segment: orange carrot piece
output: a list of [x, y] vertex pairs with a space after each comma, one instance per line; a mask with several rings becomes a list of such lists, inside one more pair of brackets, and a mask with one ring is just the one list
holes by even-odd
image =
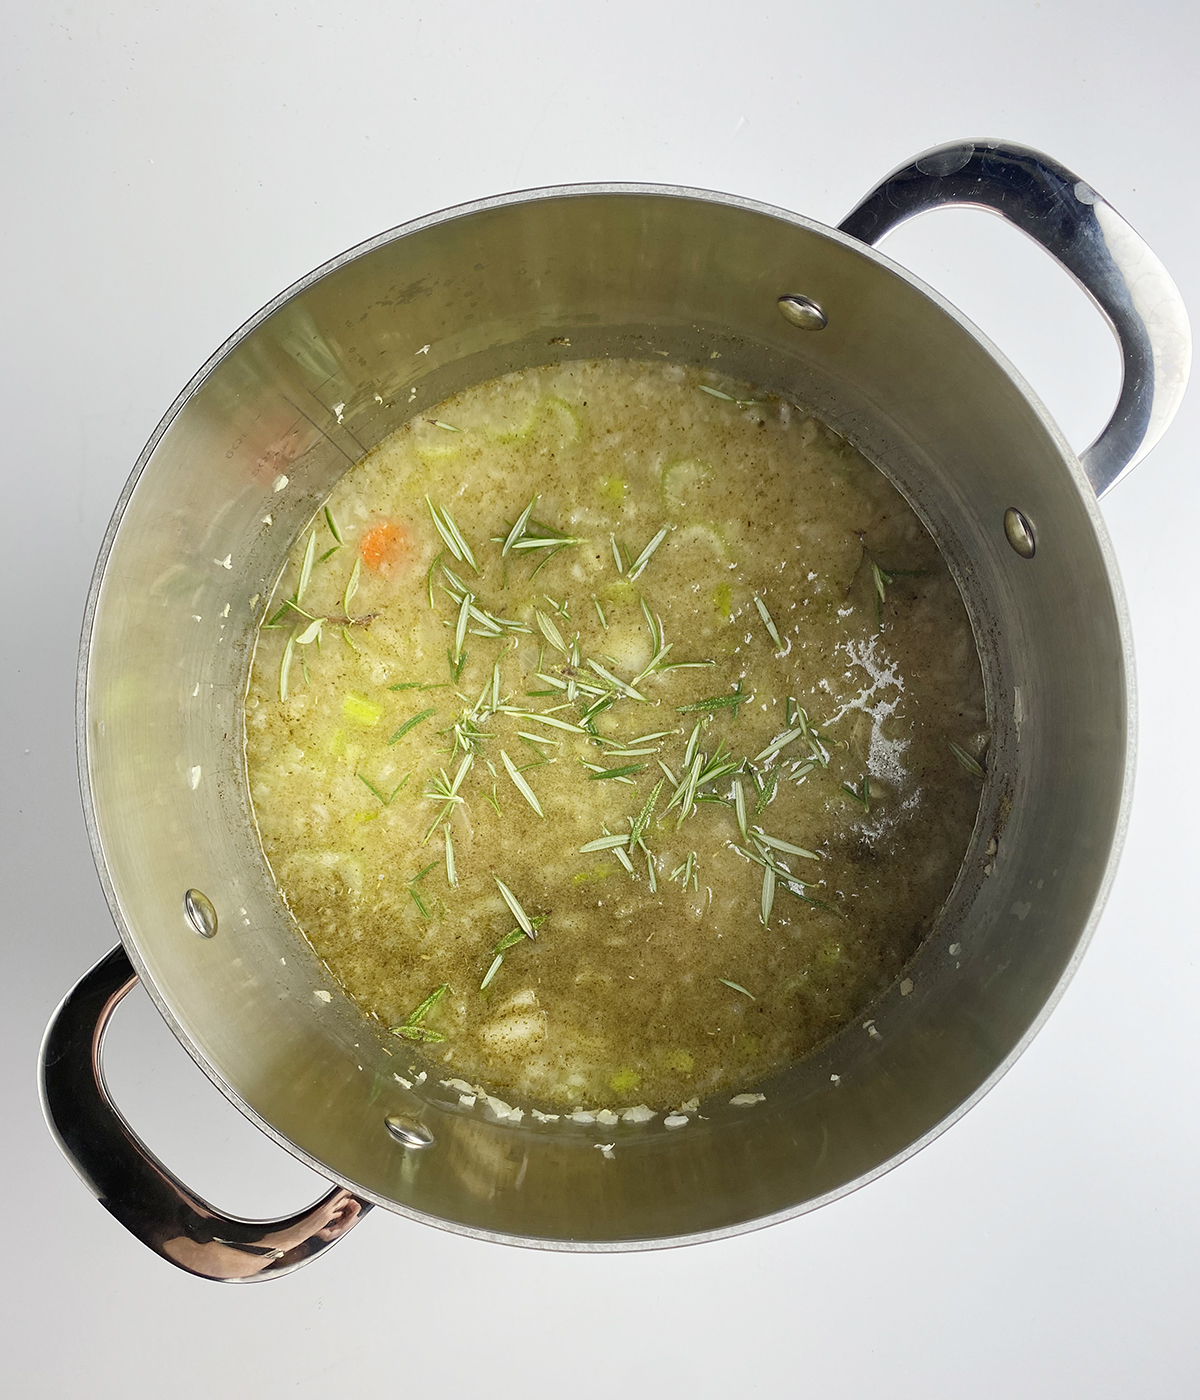
[[359, 553], [364, 565], [386, 577], [405, 563], [410, 552], [410, 543], [408, 533], [402, 525], [391, 521], [384, 521], [372, 527], [362, 536], [359, 547]]

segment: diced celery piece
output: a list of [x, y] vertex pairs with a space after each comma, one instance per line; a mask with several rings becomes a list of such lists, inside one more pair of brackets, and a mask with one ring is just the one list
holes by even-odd
[[382, 715], [382, 707], [362, 696], [349, 692], [344, 696], [342, 710], [346, 718], [365, 727], [371, 727], [377, 724]]

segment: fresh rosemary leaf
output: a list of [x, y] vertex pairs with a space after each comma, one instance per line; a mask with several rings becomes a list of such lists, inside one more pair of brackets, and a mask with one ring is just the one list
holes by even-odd
[[761, 898], [761, 921], [764, 926], [769, 926], [770, 915], [772, 911], [776, 888], [776, 876], [773, 864], [763, 862], [763, 880]]
[[478, 575], [479, 571], [473, 554], [449, 512], [434, 505], [427, 494], [425, 500], [435, 527], [449, 550], [461, 562], [466, 562]]
[[457, 888], [458, 884], [450, 825], [447, 823], [444, 828], [446, 873], [448, 885], [452, 888]]
[[629, 836], [625, 834], [610, 835], [606, 835], [584, 845], [579, 848], [580, 853], [589, 853], [598, 851], [611, 850], [625, 846], [629, 841]]
[[630, 567], [628, 574], [628, 579], [631, 583], [636, 580], [644, 570], [652, 556], [664, 540], [668, 532], [668, 527], [662, 527]]
[[808, 849], [799, 847], [774, 837], [768, 835], [757, 828], [754, 833], [754, 840], [776, 850], [816, 861], [820, 859], [818, 854]]
[[520, 943], [528, 936], [521, 928], [517, 928], [504, 935], [492, 949], [493, 953], [501, 954]]
[[869, 814], [870, 810], [870, 799], [869, 776], [864, 774], [861, 785], [861, 789], [843, 782], [841, 788], [863, 806], [865, 812]]
[[329, 506], [327, 504], [324, 508], [324, 515], [330, 533], [339, 547], [344, 543], [339, 529], [331, 513]]
[[410, 884], [408, 888], [408, 892], [416, 904], [423, 917], [429, 918], [429, 911], [416, 889]]
[[752, 1000], [757, 999], [743, 986], [725, 978], [718, 978], [717, 980], [729, 988], [742, 994]]
[[967, 772], [980, 779], [985, 778], [985, 771], [981, 764], [969, 753], [951, 740], [947, 740], [948, 746], [958, 762]]
[[743, 841], [748, 839], [746, 810], [744, 790], [741, 782], [735, 781], [734, 786], [734, 798], [736, 822]]
[[357, 592], [359, 585], [361, 562], [360, 558], [356, 556], [343, 596], [343, 609], [347, 617], [351, 617], [350, 610], [351, 603]]
[[613, 853], [625, 870], [632, 875], [634, 872], [632, 863], [626, 851], [623, 847], [617, 847], [613, 849]]
[[440, 420], [429, 420], [438, 428], [451, 432], [461, 432], [461, 429]]
[[285, 645], [282, 657], [280, 672], [279, 687], [280, 698], [281, 702], [286, 702], [288, 695], [288, 685], [290, 668], [296, 643], [294, 633], [288, 639]]
[[530, 711], [526, 711], [503, 706], [498, 709], [499, 713], [517, 714], [525, 718], [571, 733], [587, 735], [588, 731], [584, 729], [579, 725], [560, 720], [554, 716]]
[[334, 545], [319, 556], [316, 563], [324, 563], [335, 553], [342, 547], [338, 545]]
[[624, 567], [619, 547], [615, 539], [615, 535], [610, 535], [610, 539], [612, 550], [618, 573], [624, 575]]
[[807, 732], [805, 728], [793, 728], [776, 737], [759, 753], [753, 758], [752, 762], [757, 764], [763, 762], [778, 753], [785, 747], [798, 740], [806, 737]]
[[621, 778], [644, 770], [647, 765], [637, 764], [632, 764], [621, 767], [594, 772], [589, 775], [589, 781], [597, 781]]
[[421, 1025], [428, 1014], [449, 991], [449, 983], [443, 983], [432, 992], [410, 1013], [401, 1026], [391, 1028], [392, 1033], [409, 1039], [434, 1042], [443, 1041], [445, 1037], [436, 1032], [427, 1030]]
[[492, 876], [505, 902], [527, 937], [532, 939], [536, 938], [536, 932], [533, 924], [516, 897], [506, 884], [497, 877]]
[[478, 989], [482, 992], [486, 990], [498, 972], [504, 960], [503, 954], [497, 954], [494, 958], [483, 978]]
[[324, 619], [315, 619], [303, 632], [296, 636], [295, 640], [297, 645], [307, 645], [319, 639]]
[[741, 683], [739, 679], [736, 691], [729, 695], [711, 697], [685, 705], [676, 707], [677, 713], [709, 713], [725, 708], [731, 708], [736, 720], [739, 706], [745, 701], [746, 697], [741, 690]]
[[775, 645], [777, 651], [782, 650], [783, 644], [776, 626], [764, 602], [759, 596], [755, 594], [754, 602], [765, 627], [771, 639]]
[[733, 403], [737, 402], [734, 397], [717, 389], [707, 385], [698, 386], [700, 391], [720, 400]]
[[435, 859], [427, 865], [407, 883], [411, 885], [415, 885], [425, 877], [438, 863]]
[[697, 721], [688, 740], [683, 761], [683, 770], [689, 769], [698, 747], [700, 734], [702, 727], [702, 721]]
[[607, 619], [601, 604], [594, 596], [592, 600], [596, 609], [602, 628], [607, 630], [608, 626]]
[[565, 656], [569, 654], [569, 649], [554, 621], [539, 609], [535, 608], [535, 616], [540, 630], [550, 645]]
[[297, 605], [301, 602], [310, 579], [314, 561], [316, 542], [316, 533], [315, 528], [310, 534], [302, 563], [294, 600]]
[[639, 813], [632, 823], [629, 841], [630, 846], [641, 839], [644, 832], [648, 829], [653, 817], [665, 780], [660, 779], [650, 794]]
[[651, 894], [657, 893], [657, 882], [654, 858], [649, 851], [643, 848], [646, 860], [648, 880]]
[[600, 665], [593, 658], [588, 658], [587, 663], [588, 667], [596, 674], [616, 688], [621, 694], [629, 698], [645, 703], [647, 698], [639, 692], [632, 686], [617, 677]]
[[500, 755], [501, 759], [509, 776], [522, 795], [538, 816], [544, 818], [544, 813], [535, 794], [505, 751], [501, 748]]
[[430, 707], [414, 715], [402, 725], [387, 741], [388, 745], [394, 744], [417, 725], [432, 716], [435, 712], [434, 708]]

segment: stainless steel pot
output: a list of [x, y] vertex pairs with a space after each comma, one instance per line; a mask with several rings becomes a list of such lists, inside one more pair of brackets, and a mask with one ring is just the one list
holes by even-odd
[[[999, 1078], [1044, 1020], [1079, 960], [1111, 878], [1127, 810], [1133, 750], [1132, 658], [1119, 581], [1095, 499], [1151, 448], [1175, 412], [1189, 372], [1188, 321], [1170, 277], [1133, 231], [1088, 185], [1038, 153], [993, 141], [941, 146], [891, 175], [835, 230], [777, 209], [709, 192], [642, 186], [567, 186], [488, 200], [415, 221], [338, 257], [282, 294], [221, 348], [174, 403], [142, 454], [108, 529], [88, 602], [79, 675], [79, 746], [88, 829], [121, 942], [70, 994], [49, 1028], [41, 1062], [45, 1111], [70, 1161], [112, 1212], [169, 1260], [210, 1278], [262, 1277], [289, 1271], [346, 1230], [372, 1204], [481, 1238], [569, 1250], [637, 1249], [714, 1238], [802, 1213], [877, 1176], [944, 1130]], [[772, 1082], [754, 1112], [712, 1103], [686, 1126], [503, 1123], [430, 1080], [408, 1090], [405, 1057], [376, 1034], [296, 939], [255, 839], [242, 761], [242, 703], [255, 631], [287, 550], [343, 471], [408, 417], [464, 386], [525, 365], [605, 355], [708, 361], [718, 351], [722, 370], [808, 405], [887, 471], [934, 533], [965, 597], [982, 655], [993, 734], [982, 811], [962, 873], [936, 930], [872, 1016]], [[1125, 378], [1114, 419], [1079, 461], [1018, 375], [956, 310], [869, 246], [905, 217], [948, 202], [990, 207], [1026, 230], [1079, 279], [1114, 324]], [[199, 1200], [154, 1159], [119, 1116], [102, 1083], [99, 1046], [110, 1011], [139, 976], [181, 1041], [221, 1090], [281, 1145], [339, 1184], [321, 1204], [287, 1221], [236, 1222]]]

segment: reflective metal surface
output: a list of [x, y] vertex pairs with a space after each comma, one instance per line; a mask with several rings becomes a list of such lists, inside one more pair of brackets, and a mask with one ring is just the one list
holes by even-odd
[[120, 945], [97, 964], [68, 995], [49, 1025], [39, 1061], [39, 1080], [45, 1114], [63, 1150], [83, 1180], [115, 1218], [163, 1258], [190, 1273], [225, 1282], [244, 1282], [287, 1274], [306, 1263], [350, 1230], [371, 1206], [339, 1186], [309, 1208], [290, 1217], [267, 1221], [247, 1221], [223, 1215], [191, 1192], [151, 1154], [111, 1103], [104, 1081], [100, 1056], [107, 1022], [120, 1001], [137, 982], [137, 975]]
[[893, 228], [921, 212], [950, 205], [969, 205], [998, 213], [1035, 240], [1074, 276], [1107, 318], [1121, 347], [1123, 387], [1111, 420], [1080, 458], [1097, 495], [1103, 495], [1151, 450], [1175, 415], [1188, 381], [1191, 358], [1190, 328], [1182, 298], [1162, 263], [1123, 218], [1092, 187], [1049, 157], [1027, 148], [992, 140], [949, 143], [929, 150], [891, 173], [838, 226], [856, 238], [875, 245]]
[[[725, 1235], [811, 1209], [889, 1169], [958, 1117], [1012, 1063], [1063, 989], [1104, 899], [1127, 810], [1132, 754], [1129, 640], [1116, 572], [1091, 486], [1053, 423], [974, 328], [919, 283], [856, 239], [783, 211], [726, 196], [675, 188], [604, 186], [533, 191], [447, 211], [381, 236], [311, 274], [261, 312], [195, 377], [148, 444], [110, 526], [89, 600], [80, 673], [79, 724], [86, 811], [100, 875], [127, 950], [175, 1033], [221, 1089], [277, 1141], [366, 1200], [474, 1236], [551, 1248], [633, 1250]], [[959, 881], [935, 931], [870, 1017], [765, 1086], [766, 1100], [749, 1111], [712, 1101], [685, 1127], [503, 1121], [481, 1101], [469, 1109], [412, 1050], [374, 1032], [297, 938], [254, 838], [241, 750], [242, 702], [254, 634], [288, 549], [344, 470], [401, 423], [459, 388], [520, 367], [607, 354], [709, 363], [812, 409], [881, 465], [927, 521], [963, 591], [983, 659], [993, 733], [981, 814]], [[828, 321], [820, 335], [802, 335], [779, 314], [778, 295], [797, 279]], [[203, 889], [221, 909], [220, 937], [200, 939], [179, 913], [183, 889]], [[1037, 558], [1018, 558], [1001, 523], [1014, 500], [1038, 531]], [[1137, 447], [1143, 451], [1174, 401], [1156, 392]], [[386, 1121], [417, 1125], [435, 1145], [407, 1151]]]

